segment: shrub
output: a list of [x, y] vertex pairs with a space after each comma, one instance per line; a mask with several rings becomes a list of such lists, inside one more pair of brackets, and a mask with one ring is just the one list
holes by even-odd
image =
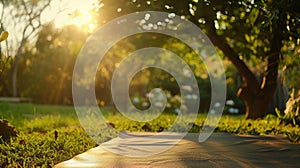
[[296, 125], [300, 125], [300, 113], [299, 115], [300, 107], [300, 94], [299, 90], [296, 94], [294, 89], [290, 95], [290, 97], [286, 104], [286, 108], [284, 112], [284, 115], [281, 115], [279, 110], [277, 108], [276, 111], [277, 114], [284, 124], [291, 124], [295, 126]]
[[[154, 106], [158, 109], [159, 109], [163, 108], [164, 102], [164, 97], [154, 92], [155, 93], [149, 92], [151, 93], [147, 93], [145, 97], [144, 97], [137, 95], [136, 96], [132, 98], [133, 105], [137, 108], [143, 110], [145, 110], [149, 108], [151, 104], [150, 103], [149, 99], [152, 98], [154, 102], [153, 103]], [[186, 111], [187, 109], [186, 105], [183, 103], [181, 103], [181, 97], [178, 95], [171, 95], [170, 91], [164, 90], [167, 101], [164, 108], [164, 111], [169, 113], [176, 114], [180, 114]], [[196, 99], [198, 98], [193, 98], [196, 96], [191, 94], [192, 95], [188, 95], [187, 99]]]

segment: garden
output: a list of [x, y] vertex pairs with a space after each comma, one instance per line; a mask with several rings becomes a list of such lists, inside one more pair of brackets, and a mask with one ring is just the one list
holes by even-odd
[[[140, 0], [90, 0], [86, 1], [76, 0], [70, 2], [66, 0], [29, 0], [9, 1], [0, 1], [0, 162], [0, 168], [25, 167], [51, 167], [94, 149], [121, 136], [122, 132], [142, 133], [181, 132], [198, 133], [204, 130], [210, 130], [214, 133], [225, 133], [229, 135], [266, 137], [271, 136], [282, 137], [295, 145], [300, 145], [300, 74], [298, 69], [300, 64], [300, 4], [298, 0], [280, 1], [257, 1], [247, 0], [235, 1], [231, 0], [221, 1], [191, 0], [174, 1]], [[104, 130], [96, 130], [100, 124], [104, 124]], [[95, 107], [101, 111], [90, 111], [89, 107]], [[207, 122], [207, 118], [212, 119], [213, 123]]]

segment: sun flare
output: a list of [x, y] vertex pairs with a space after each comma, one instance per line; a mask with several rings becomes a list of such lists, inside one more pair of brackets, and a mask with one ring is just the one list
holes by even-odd
[[49, 11], [49, 15], [51, 13], [56, 13], [54, 12], [59, 10], [59, 6], [65, 6], [63, 7], [65, 10], [55, 17], [55, 21], [56, 27], [63, 27], [69, 25], [74, 25], [81, 28], [84, 31], [91, 32], [95, 29], [96, 25], [95, 19], [92, 12], [93, 10], [93, 5], [98, 1], [94, 0], [85, 0], [87, 1], [79, 0], [68, 1], [66, 0], [62, 0], [61, 2], [57, 1], [54, 1], [53, 6], [57, 7], [57, 10], [53, 9], [52, 11]]
[[95, 25], [95, 20], [91, 11], [86, 11], [82, 10], [82, 11], [77, 10], [72, 14], [71, 13], [70, 17], [69, 21], [71, 25], [74, 25], [87, 32], [93, 32], [96, 26]]
[[95, 27], [92, 14], [90, 13], [92, 12], [79, 12], [76, 17], [75, 16], [72, 20], [71, 18], [71, 24], [75, 25], [79, 27], [83, 27], [82, 26], [86, 27], [90, 29], [94, 29]]

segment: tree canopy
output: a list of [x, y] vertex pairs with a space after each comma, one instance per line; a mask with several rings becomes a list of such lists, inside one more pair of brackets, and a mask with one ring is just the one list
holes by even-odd
[[[246, 117], [251, 118], [258, 118], [264, 116], [275, 92], [277, 85], [278, 70], [280, 61], [286, 56], [287, 51], [283, 51], [283, 46], [290, 42], [295, 44], [291, 50], [294, 50], [296, 45], [299, 45], [300, 24], [299, 15], [300, 3], [296, 0], [281, 1], [265, 0], [258, 1], [252, 0], [239, 0], [241, 1], [229, 0], [225, 1], [221, 0], [186, 0], [178, 1], [170, 0], [162, 1], [158, 0], [154, 1], [132, 0], [103, 0], [100, 1], [99, 18], [99, 23], [106, 22], [114, 18], [128, 13], [140, 11], [153, 10], [165, 11], [185, 17], [204, 30], [210, 39], [234, 65], [243, 79], [243, 85], [238, 92], [239, 97], [242, 98], [246, 106]], [[258, 78], [249, 66], [247, 61], [253, 57], [258, 58], [265, 64], [265, 69], [263, 70], [262, 79]]]

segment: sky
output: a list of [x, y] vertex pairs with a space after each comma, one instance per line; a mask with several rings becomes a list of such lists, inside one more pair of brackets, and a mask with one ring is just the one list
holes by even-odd
[[[54, 19], [56, 27], [61, 27], [65, 25], [72, 24], [83, 24], [83, 22], [88, 22], [91, 18], [89, 12], [93, 8], [93, 4], [97, 4], [98, 0], [53, 0], [51, 3], [51, 8], [44, 13], [43, 17], [42, 17], [45, 22], [50, 21]], [[82, 12], [82, 17], [76, 20], [70, 18], [70, 14], [74, 12], [74, 11], [78, 10], [81, 14]]]
[[[42, 23], [46, 23], [54, 20], [55, 26], [58, 28], [68, 25], [72, 24], [76, 25], [80, 27], [85, 26], [85, 31], [92, 32], [94, 31], [95, 25], [93, 24], [93, 20], [92, 15], [88, 12], [94, 8], [93, 5], [98, 3], [98, 0], [52, 0], [49, 8], [45, 11], [43, 13], [41, 17]], [[6, 43], [0, 43], [2, 49], [9, 48], [11, 49], [7, 51], [7, 55], [12, 55], [13, 57], [17, 45], [20, 41], [22, 36], [20, 35], [23, 30], [24, 26], [22, 23], [14, 24], [14, 22], [10, 22], [13, 18], [6, 17], [4, 21], [5, 28], [10, 34], [7, 40], [8, 41], [8, 47], [6, 47]], [[77, 10], [82, 14], [75, 19], [70, 16], [71, 13], [75, 13], [73, 12]], [[8, 13], [12, 11], [7, 10]], [[0, 8], [0, 13], [2, 10]], [[8, 14], [4, 16], [9, 16]]]

